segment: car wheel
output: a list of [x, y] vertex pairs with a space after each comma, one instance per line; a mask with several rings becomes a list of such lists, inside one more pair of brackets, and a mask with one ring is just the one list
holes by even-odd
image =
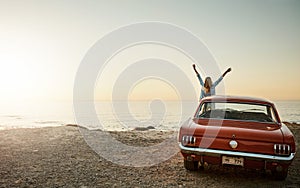
[[185, 159], [184, 162], [184, 166], [187, 170], [191, 171], [195, 171], [198, 170], [199, 166], [198, 168], [199, 161], [189, 161]]
[[288, 174], [288, 169], [283, 169], [283, 170], [279, 172], [275, 170], [273, 171], [272, 172], [273, 175], [275, 180], [285, 180]]

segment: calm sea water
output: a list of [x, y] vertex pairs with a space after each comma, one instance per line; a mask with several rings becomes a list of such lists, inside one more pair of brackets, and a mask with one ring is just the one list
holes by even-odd
[[[155, 101], [151, 103], [144, 101], [136, 101], [128, 103], [122, 102], [99, 102], [95, 103], [96, 117], [97, 121], [83, 125], [91, 129], [118, 130], [131, 130], [136, 127], [143, 127], [152, 126], [159, 130], [177, 130], [183, 121], [194, 115], [197, 106], [197, 102], [190, 101], [186, 101], [182, 103], [177, 101], [171, 101], [163, 102]], [[0, 112], [0, 130], [18, 128], [29, 128], [55, 126], [59, 126], [67, 124], [78, 124], [79, 121], [86, 120], [95, 119], [94, 115], [87, 112], [82, 113], [77, 117], [75, 117], [72, 102], [53, 102], [23, 103], [23, 102], [16, 105], [1, 105]], [[274, 101], [282, 121], [300, 123], [300, 101]]]

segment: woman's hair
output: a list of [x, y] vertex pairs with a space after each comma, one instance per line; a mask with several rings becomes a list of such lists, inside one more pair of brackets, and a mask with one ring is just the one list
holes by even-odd
[[204, 84], [204, 88], [206, 93], [209, 93], [212, 85], [212, 81], [211, 77], [206, 77], [205, 80]]

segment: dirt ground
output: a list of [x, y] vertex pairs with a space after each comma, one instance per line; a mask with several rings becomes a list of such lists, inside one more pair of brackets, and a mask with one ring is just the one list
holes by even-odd
[[[179, 153], [165, 162], [149, 167], [131, 167], [121, 166], [110, 162], [95, 153], [86, 143], [79, 131], [77, 127], [69, 126], [29, 129], [17, 129], [0, 131], [0, 187], [110, 187], [224, 187], [296, 187], [300, 187], [300, 158], [298, 152], [289, 170], [289, 174], [285, 181], [277, 181], [272, 178], [271, 174], [264, 175], [258, 171], [212, 166], [208, 166], [202, 171], [191, 172], [184, 169], [182, 156]], [[127, 143], [142, 144], [150, 140], [153, 143], [160, 143], [165, 133], [157, 131], [149, 131], [145, 132], [133, 131], [131, 132], [114, 132], [112, 135], [123, 142]], [[293, 131], [298, 143], [299, 143], [300, 125], [294, 124], [288, 124], [289, 128]]]

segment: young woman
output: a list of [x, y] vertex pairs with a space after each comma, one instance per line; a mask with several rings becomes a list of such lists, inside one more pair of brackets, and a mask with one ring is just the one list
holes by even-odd
[[200, 100], [205, 97], [213, 95], [215, 95], [215, 88], [222, 80], [225, 76], [225, 75], [231, 71], [231, 68], [229, 68], [221, 75], [219, 79], [218, 79], [213, 83], [211, 78], [210, 77], [206, 77], [204, 83], [200, 75], [196, 69], [195, 63], [194, 65], [193, 63], [193, 68], [199, 80], [200, 84], [202, 87], [201, 89]]

